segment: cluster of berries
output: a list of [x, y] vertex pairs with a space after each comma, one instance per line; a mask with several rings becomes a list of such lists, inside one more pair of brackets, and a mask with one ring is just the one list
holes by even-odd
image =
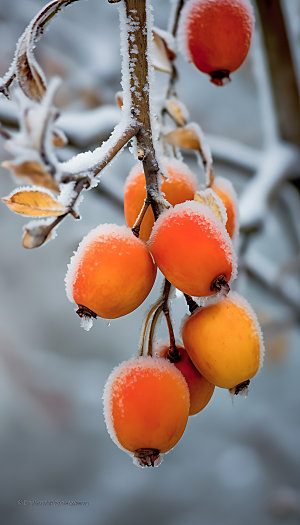
[[[93, 230], [83, 239], [68, 268], [66, 286], [69, 299], [78, 305], [77, 313], [84, 318], [100, 317], [114, 319], [132, 312], [146, 299], [154, 283], [158, 267], [164, 276], [169, 287], [173, 285], [184, 294], [191, 314], [184, 319], [182, 327], [182, 343], [176, 344], [166, 298], [152, 307], [146, 319], [139, 356], [123, 363], [112, 372], [106, 384], [104, 394], [104, 410], [107, 427], [114, 442], [133, 457], [137, 464], [144, 466], [157, 466], [161, 460], [161, 455], [174, 447], [184, 432], [189, 416], [198, 413], [207, 405], [216, 387], [229, 389], [234, 395], [246, 389], [262, 364], [263, 346], [260, 328], [255, 314], [245, 299], [230, 290], [230, 286], [237, 274], [234, 244], [238, 229], [236, 196], [230, 183], [222, 178], [213, 179], [209, 188], [198, 192], [195, 176], [182, 161], [164, 158], [163, 165], [167, 178], [161, 177], [161, 190], [171, 207], [162, 212], [156, 222], [151, 208], [146, 207], [145, 175], [141, 163], [134, 167], [126, 183], [124, 199], [126, 226], [102, 224]], [[179, 38], [184, 55], [202, 71], [209, 74], [213, 83], [223, 85], [229, 78], [229, 74], [242, 64], [248, 52], [254, 25], [253, 10], [248, 0], [189, 0], [182, 10], [179, 25]], [[156, 351], [152, 350], [155, 320], [162, 311], [166, 314], [171, 344], [159, 344]], [[144, 339], [151, 316], [148, 356], [143, 355]], [[192, 298], [201, 298], [201, 307]]]
[[[126, 226], [107, 224], [98, 226], [83, 239], [69, 266], [66, 279], [68, 297], [78, 305], [80, 315], [113, 319], [127, 314], [137, 308], [148, 295], [154, 283], [158, 267], [169, 282], [193, 302], [192, 314], [184, 320], [182, 328], [182, 344], [163, 344], [147, 356], [142, 355], [123, 363], [113, 371], [106, 385], [104, 394], [105, 418], [110, 435], [118, 446], [133, 456], [140, 465], [159, 465], [162, 454], [173, 448], [184, 432], [189, 415], [196, 414], [208, 404], [216, 385], [236, 393], [248, 386], [250, 378], [256, 374], [262, 359], [262, 347], [259, 327], [254, 313], [246, 301], [237, 294], [229, 291], [229, 286], [236, 275], [236, 258], [233, 243], [237, 228], [236, 196], [229, 182], [221, 178], [216, 179], [212, 188], [197, 192], [196, 177], [182, 161], [164, 158], [163, 167], [169, 178], [161, 178], [161, 186], [166, 198], [173, 206], [162, 213], [155, 223], [152, 209], [147, 210], [141, 225], [140, 238], [136, 237], [130, 228], [135, 224], [146, 197], [145, 180], [142, 164], [135, 166], [127, 180], [124, 199]], [[207, 305], [199, 308], [190, 296], [207, 299]]]

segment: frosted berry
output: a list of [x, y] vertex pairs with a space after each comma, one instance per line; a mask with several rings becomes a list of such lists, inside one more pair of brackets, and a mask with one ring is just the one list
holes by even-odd
[[[184, 163], [176, 159], [170, 159], [164, 156], [163, 161], [163, 166], [168, 176], [168, 180], [161, 176], [161, 190], [165, 196], [166, 200], [172, 205], [192, 199], [197, 187], [197, 181], [195, 176]], [[132, 228], [140, 212], [146, 197], [146, 192], [145, 175], [141, 163], [135, 166], [131, 171], [126, 181], [124, 197], [124, 209], [126, 224]], [[143, 219], [140, 231], [140, 238], [147, 242], [150, 235], [154, 222], [154, 216], [151, 207], [149, 207]]]
[[206, 379], [217, 386], [224, 388], [233, 389], [233, 393], [238, 393], [243, 387], [248, 385], [250, 380], [257, 372], [262, 362], [264, 350], [260, 328], [254, 312], [246, 300], [236, 293], [230, 293], [227, 297], [214, 304], [198, 310], [184, 322], [182, 330], [183, 344], [195, 366]]
[[219, 196], [222, 201], [224, 205], [226, 210], [227, 216], [226, 228], [231, 239], [235, 239], [238, 232], [238, 209], [237, 196], [233, 187], [230, 181], [222, 177], [216, 177], [212, 186], [212, 190]]
[[111, 374], [106, 384], [103, 397], [105, 418], [108, 430], [113, 441], [122, 449], [134, 457], [139, 466], [157, 466], [160, 461], [160, 454], [167, 452], [174, 447], [181, 437], [185, 429], [189, 413], [189, 392], [185, 379], [173, 364], [162, 358], [140, 357], [121, 363]]
[[72, 258], [66, 276], [66, 289], [68, 298], [79, 306], [79, 313], [96, 316], [112, 319], [126, 315], [137, 308], [145, 299], [149, 293], [154, 283], [156, 275], [156, 267], [150, 254], [144, 243], [133, 235], [129, 228], [112, 224], [103, 224], [92, 230], [81, 242], [76, 253]]
[[215, 387], [204, 378], [193, 364], [186, 351], [182, 345], [177, 345], [175, 350], [168, 345], [162, 345], [155, 351], [156, 355], [170, 360], [183, 375], [188, 385], [190, 396], [190, 406], [189, 415], [194, 415], [203, 410], [210, 400], [213, 394]]
[[230, 73], [238, 69], [247, 57], [254, 27], [254, 18], [252, 6], [248, 0], [191, 0], [186, 2], [181, 14], [179, 28], [179, 44], [183, 53], [187, 58], [189, 62], [193, 62], [199, 70], [210, 75], [212, 82], [217, 85], [223, 85], [229, 78]]
[[184, 293], [194, 296], [203, 297], [215, 294], [224, 286], [232, 281], [235, 276], [236, 270], [235, 256], [232, 243], [226, 230], [208, 206], [194, 201], [188, 201], [163, 212], [153, 227], [149, 242], [149, 248], [157, 265], [165, 276], [173, 285]]

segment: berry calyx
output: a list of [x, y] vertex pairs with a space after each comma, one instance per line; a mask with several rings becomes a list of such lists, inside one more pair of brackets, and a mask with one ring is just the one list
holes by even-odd
[[[172, 205], [192, 199], [197, 187], [197, 182], [196, 177], [191, 171], [186, 164], [181, 161], [164, 157], [163, 160], [163, 166], [168, 178], [160, 177], [161, 185], [161, 190], [165, 196], [166, 200]], [[124, 196], [124, 209], [126, 224], [132, 228], [140, 212], [146, 197], [146, 189], [145, 178], [142, 163], [138, 163], [131, 171], [126, 181]], [[148, 241], [154, 222], [153, 210], [149, 207], [143, 219], [139, 234], [140, 239]]]
[[222, 281], [225, 292], [236, 275], [236, 262], [232, 243], [226, 230], [208, 206], [194, 201], [189, 201], [178, 205], [173, 208], [163, 212], [153, 227], [148, 245], [157, 265], [168, 280], [177, 288], [186, 294], [198, 297], [204, 297], [216, 294], [223, 287], [219, 286]]
[[157, 356], [167, 359], [174, 364], [183, 375], [189, 388], [190, 398], [190, 406], [189, 415], [194, 415], [203, 410], [210, 400], [214, 392], [215, 386], [208, 382], [200, 373], [194, 365], [189, 357], [187, 352], [182, 345], [176, 345], [175, 349], [170, 347], [169, 345], [161, 345], [155, 352]]
[[75, 302], [79, 306], [78, 315], [82, 317], [94, 317], [98, 316], [103, 318], [112, 319], [126, 315], [137, 308], [147, 297], [154, 283], [156, 275], [156, 267], [150, 254], [144, 243], [133, 235], [129, 228], [112, 224], [103, 224], [92, 230], [81, 242], [68, 267], [66, 278], [66, 289], [67, 295], [71, 302]]
[[185, 379], [176, 367], [165, 359], [157, 357], [140, 357], [121, 363], [111, 374], [106, 383], [103, 396], [105, 420], [109, 434], [117, 446], [136, 459], [139, 466], [158, 466], [162, 454], [173, 448], [182, 436], [188, 420], [190, 402], [189, 397], [189, 391]]
[[191, 0], [186, 3], [182, 11], [179, 24], [179, 45], [182, 52], [189, 62], [193, 62], [199, 70], [210, 75], [212, 83], [219, 86], [223, 85], [230, 80], [230, 73], [238, 69], [247, 57], [254, 27], [254, 16], [252, 6], [248, 0]]
[[238, 294], [231, 292], [228, 296], [222, 299], [217, 303], [200, 309], [184, 321], [182, 332], [183, 344], [191, 359], [198, 370], [208, 381], [222, 388], [232, 389], [232, 393], [239, 393], [243, 388], [248, 386], [250, 380], [257, 372], [262, 363], [264, 349], [261, 332], [256, 316], [252, 309], [246, 300]]

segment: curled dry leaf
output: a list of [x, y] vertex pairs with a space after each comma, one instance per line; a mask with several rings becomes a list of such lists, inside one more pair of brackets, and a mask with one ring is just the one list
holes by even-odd
[[115, 96], [116, 102], [119, 108], [122, 109], [123, 105], [123, 93], [122, 91], [118, 91]]
[[50, 195], [52, 194], [36, 190], [18, 189], [7, 197], [2, 199], [11, 210], [21, 215], [43, 217], [60, 216], [67, 213], [68, 209], [57, 201]]
[[197, 191], [194, 196], [194, 200], [206, 205], [214, 212], [215, 216], [219, 219], [221, 223], [225, 225], [227, 221], [227, 216], [225, 207], [221, 200], [215, 193], [212, 189], [208, 188], [208, 189], [201, 191]]
[[52, 142], [53, 146], [58, 147], [64, 147], [68, 142], [68, 140], [64, 132], [61, 130], [57, 128], [55, 128], [52, 132]]
[[173, 119], [177, 125], [182, 126], [186, 124], [188, 118], [188, 114], [187, 110], [183, 104], [177, 100], [173, 99], [169, 99], [166, 103], [166, 109], [169, 114]]
[[49, 224], [40, 224], [36, 220], [36, 224], [30, 223], [24, 227], [24, 233], [22, 241], [23, 247], [27, 249], [33, 249], [42, 246], [46, 241], [50, 240], [53, 236], [53, 223]]
[[46, 25], [60, 9], [79, 0], [52, 0], [33, 18], [23, 33], [18, 42], [14, 59], [6, 75], [4, 76], [0, 85], [0, 90], [5, 96], [9, 97], [9, 87], [15, 77], [16, 77], [21, 88], [27, 97], [38, 102], [41, 101], [46, 91], [46, 83], [44, 74], [42, 70], [34, 57], [33, 50], [36, 42], [43, 32]]
[[2, 163], [3, 167], [10, 170], [12, 174], [24, 182], [30, 184], [43, 187], [53, 191], [58, 192], [59, 188], [55, 180], [51, 174], [47, 172], [44, 168], [39, 162], [35, 161], [26, 161], [20, 164], [15, 164], [11, 162], [7, 161]]
[[153, 56], [152, 56], [154, 68], [158, 70], [166, 73], [171, 74], [173, 69], [172, 62], [176, 56], [174, 52], [171, 48], [169, 40], [171, 40], [172, 36], [166, 32], [161, 30], [155, 27], [153, 30]]
[[199, 152], [202, 160], [205, 172], [206, 182], [208, 186], [212, 185], [214, 178], [212, 158], [210, 148], [203, 132], [199, 125], [195, 123], [190, 123], [188, 126], [176, 128], [163, 136], [165, 142], [173, 146], [189, 150], [193, 150]]
[[164, 141], [168, 144], [172, 145], [172, 146], [190, 150], [200, 151], [200, 145], [199, 138], [197, 134], [194, 130], [187, 127], [183, 127], [181, 128], [177, 128], [168, 133], [164, 137]]

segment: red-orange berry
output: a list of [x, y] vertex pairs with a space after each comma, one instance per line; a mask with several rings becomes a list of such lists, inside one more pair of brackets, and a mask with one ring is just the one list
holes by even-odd
[[154, 283], [156, 275], [156, 267], [150, 254], [144, 243], [133, 235], [129, 228], [112, 224], [103, 224], [92, 230], [81, 242], [68, 267], [66, 278], [66, 291], [69, 299], [82, 308], [84, 314], [86, 308], [98, 316], [103, 318], [112, 319], [126, 315], [138, 307], [145, 299], [149, 293]]
[[111, 374], [106, 384], [103, 397], [105, 418], [108, 431], [112, 439], [119, 447], [134, 457], [140, 466], [157, 466], [160, 461], [160, 454], [167, 452], [176, 445], [185, 430], [189, 413], [189, 392], [185, 379], [175, 366], [165, 359], [148, 357], [140, 357], [121, 363]]
[[185, 320], [182, 330], [183, 344], [195, 366], [206, 379], [217, 386], [224, 388], [233, 389], [233, 393], [238, 393], [243, 386], [248, 384], [250, 379], [256, 374], [262, 362], [264, 349], [260, 328], [254, 312], [245, 299], [236, 293], [231, 292], [227, 297], [214, 304], [201, 308]]
[[[165, 196], [166, 200], [172, 205], [192, 199], [197, 187], [197, 182], [196, 177], [190, 170], [187, 165], [180, 160], [163, 157], [163, 166], [168, 176], [168, 180], [161, 176], [161, 190]], [[124, 197], [124, 209], [126, 224], [132, 228], [140, 212], [146, 197], [146, 190], [145, 175], [141, 163], [135, 166], [131, 171], [126, 181]], [[148, 241], [154, 222], [154, 216], [151, 207], [149, 207], [143, 219], [140, 231], [139, 237], [145, 241]]]
[[190, 394], [190, 406], [189, 415], [194, 415], [203, 410], [210, 400], [213, 394], [215, 387], [214, 385], [210, 383], [204, 378], [193, 364], [186, 351], [182, 345], [177, 345], [175, 350], [168, 345], [161, 345], [156, 351], [156, 355], [167, 359], [174, 364], [183, 375], [187, 383]]
[[233, 187], [230, 181], [222, 177], [216, 177], [211, 187], [214, 192], [219, 196], [222, 201], [224, 205], [226, 210], [227, 216], [226, 228], [231, 239], [235, 239], [238, 232], [238, 209], [237, 196]]
[[232, 243], [226, 230], [208, 206], [194, 201], [188, 201], [163, 212], [153, 227], [148, 245], [157, 265], [165, 276], [173, 285], [184, 293], [198, 297], [205, 297], [217, 293], [226, 283], [230, 284], [235, 277], [236, 271], [235, 256]]
[[189, 0], [182, 10], [179, 27], [179, 43], [182, 51], [189, 61], [194, 63], [199, 70], [210, 75], [213, 83], [217, 85], [223, 85], [224, 81], [228, 80], [230, 73], [238, 69], [244, 61], [248, 53], [254, 26], [254, 16], [252, 6], [248, 0]]

